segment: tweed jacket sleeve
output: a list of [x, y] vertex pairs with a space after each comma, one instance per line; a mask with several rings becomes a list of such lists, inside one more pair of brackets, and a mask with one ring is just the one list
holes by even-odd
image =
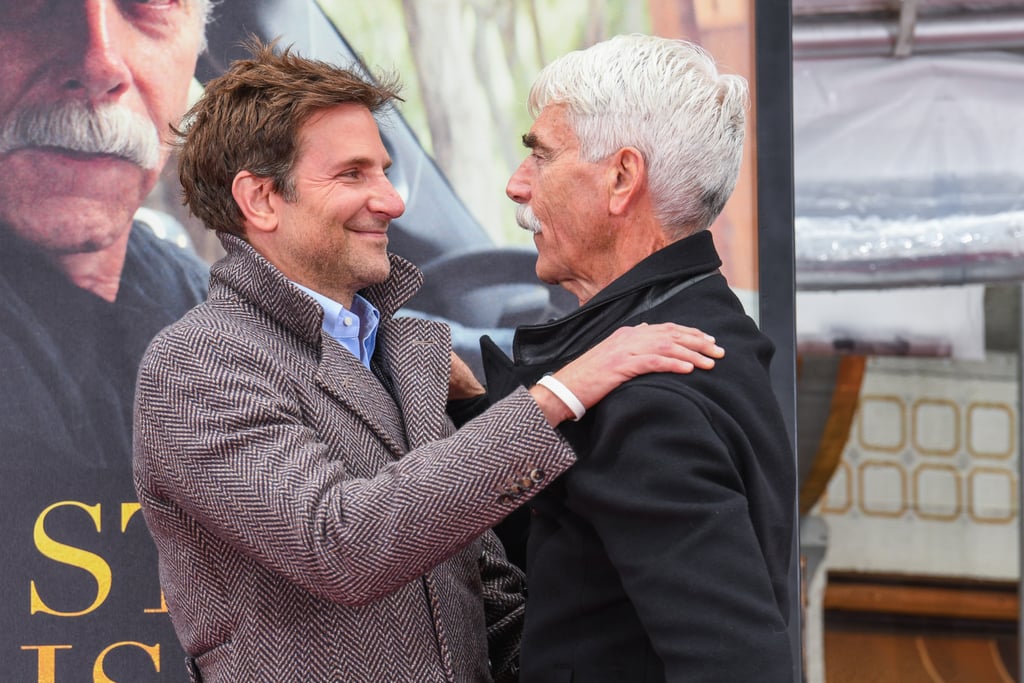
[[[135, 477], [144, 510], [159, 507], [164, 513], [193, 520], [210, 534], [319, 597], [347, 606], [365, 605], [395, 590], [461, 549], [535, 493], [537, 488], [516, 488], [516, 496], [508, 497], [509, 482], [520, 482], [532, 471], [547, 483], [572, 464], [575, 456], [565, 440], [547, 422], [525, 389], [518, 390], [452, 436], [427, 443], [411, 438], [412, 451], [396, 454], [370, 417], [345, 408], [343, 382], [332, 396], [303, 374], [309, 361], [294, 350], [282, 354], [244, 329], [219, 329], [219, 322], [191, 325], [187, 319], [159, 335], [150, 346], [139, 373], [136, 408]], [[447, 427], [441, 394], [438, 411]]]

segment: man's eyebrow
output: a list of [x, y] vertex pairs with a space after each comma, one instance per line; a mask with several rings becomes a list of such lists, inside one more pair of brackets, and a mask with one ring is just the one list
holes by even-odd
[[545, 147], [541, 143], [539, 139], [534, 133], [530, 132], [522, 136], [522, 141], [524, 146], [529, 149], [541, 148]]
[[353, 167], [364, 168], [372, 165], [373, 161], [369, 157], [361, 156], [352, 156], [336, 160], [331, 166], [339, 170]]
[[[379, 162], [370, 156], [359, 156], [354, 156], [342, 159], [338, 161], [330, 166], [339, 172], [347, 168], [357, 167], [362, 169], [371, 168]], [[390, 157], [385, 157], [381, 162], [382, 168], [386, 170], [391, 167], [393, 162]]]

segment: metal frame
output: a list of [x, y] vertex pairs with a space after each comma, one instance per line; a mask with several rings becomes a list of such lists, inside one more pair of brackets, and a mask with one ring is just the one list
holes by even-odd
[[1024, 622], [1024, 592], [1024, 504], [1024, 478], [1021, 465], [1024, 460], [1024, 441], [1021, 437], [1024, 431], [1024, 282], [1018, 286], [1018, 295], [1020, 303], [1019, 318], [1019, 332], [1017, 362], [1018, 400], [1017, 414], [1018, 484], [1017, 500], [1018, 530], [1018, 551], [1019, 557], [1017, 597], [1018, 601], [1017, 632], [1018, 658], [1018, 671], [1024, 672], [1024, 631], [1021, 627]]
[[[792, 44], [792, 8], [790, 0], [754, 0], [755, 107], [757, 154], [757, 222], [760, 328], [775, 342], [776, 352], [770, 371], [773, 386], [784, 416], [795, 456], [796, 448], [796, 367], [793, 139]], [[794, 662], [794, 682], [803, 681], [799, 531], [794, 534], [790, 593], [791, 597], [789, 630]], [[793, 500], [793, 515], [798, 518], [798, 501]]]

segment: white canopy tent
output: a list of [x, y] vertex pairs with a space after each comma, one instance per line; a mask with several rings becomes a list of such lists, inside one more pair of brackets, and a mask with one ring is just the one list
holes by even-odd
[[915, 353], [976, 358], [984, 353], [984, 285], [1024, 280], [1024, 3], [1019, 0], [794, 0], [794, 142], [797, 315], [798, 337], [802, 346], [848, 344]]

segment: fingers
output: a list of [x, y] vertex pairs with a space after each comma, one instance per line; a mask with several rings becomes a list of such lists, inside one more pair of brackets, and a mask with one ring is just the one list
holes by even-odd
[[691, 362], [697, 367], [703, 369], [711, 369], [714, 365], [714, 360], [722, 358], [725, 353], [724, 349], [716, 344], [714, 338], [697, 331], [678, 333], [674, 335], [674, 344], [683, 351], [680, 357]]
[[[675, 347], [673, 357], [690, 363], [696, 368], [708, 370], [714, 367], [716, 359], [722, 358], [725, 353], [724, 349], [716, 344], [714, 337], [692, 328], [672, 331], [673, 340]], [[689, 372], [691, 369], [672, 370], [678, 372]]]
[[621, 328], [558, 372], [556, 376], [579, 397], [588, 409], [622, 383], [639, 375], [656, 372], [690, 373], [696, 369], [707, 370], [713, 367], [717, 358], [723, 357], [725, 351], [715, 343], [714, 338], [697, 329], [670, 323], [649, 324], [643, 323], [636, 326]]
[[715, 343], [715, 338], [695, 328], [669, 323], [650, 324], [643, 323], [631, 328], [620, 328], [610, 339], [618, 335], [620, 343], [631, 344], [629, 334], [637, 334], [636, 346], [630, 348], [639, 355], [652, 353], [688, 361], [700, 369], [709, 369], [714, 366], [714, 359], [723, 358], [725, 351]]

